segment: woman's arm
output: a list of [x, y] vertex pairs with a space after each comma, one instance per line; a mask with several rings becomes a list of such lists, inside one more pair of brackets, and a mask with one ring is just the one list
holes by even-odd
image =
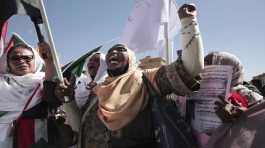
[[157, 88], [159, 89], [162, 95], [165, 95], [173, 92], [178, 95], [186, 95], [191, 93], [191, 92], [199, 89], [199, 84], [196, 77], [203, 68], [203, 53], [202, 44], [200, 36], [196, 19], [196, 10], [194, 6], [185, 4], [179, 8], [179, 16], [181, 20], [182, 28], [182, 40], [183, 52], [181, 57], [174, 62], [168, 65], [161, 67], [156, 73], [155, 79]]
[[53, 59], [51, 54], [50, 47], [47, 43], [43, 42], [38, 44], [39, 46], [39, 53], [43, 60], [44, 60], [45, 64], [45, 80], [52, 80], [53, 77], [55, 73], [55, 67], [53, 63]]
[[43, 59], [45, 63], [45, 73], [44, 90], [47, 100], [50, 105], [58, 106], [62, 104], [65, 100], [64, 99], [65, 96], [67, 96], [72, 100], [74, 96], [75, 77], [71, 77], [70, 82], [65, 79], [64, 82], [60, 82], [58, 83], [53, 81], [53, 78], [55, 74], [55, 67], [54, 65], [52, 56], [50, 51], [50, 47], [47, 43], [43, 42], [41, 43], [39, 43], [39, 51], [40, 55]]
[[197, 17], [197, 13], [196, 8], [193, 4], [184, 4], [184, 5], [180, 7], [178, 12], [181, 22], [181, 30], [182, 50], [183, 48], [182, 55], [182, 61], [185, 68], [188, 73], [193, 77], [197, 76], [203, 68], [204, 64], [203, 55], [203, 46], [201, 37], [197, 20], [196, 15]]
[[45, 64], [45, 79], [43, 83], [44, 89], [44, 100], [47, 101], [50, 107], [55, 109], [56, 108], [62, 104], [62, 101], [55, 95], [55, 91], [58, 84], [57, 83], [53, 81], [53, 77], [55, 73], [55, 67], [53, 63], [53, 59], [50, 51], [50, 47], [47, 43], [43, 42], [38, 44], [39, 48], [39, 53], [43, 60], [44, 60]]

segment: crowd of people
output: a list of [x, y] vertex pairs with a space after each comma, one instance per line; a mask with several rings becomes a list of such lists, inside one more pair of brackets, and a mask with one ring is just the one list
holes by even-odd
[[[188, 148], [213, 148], [219, 139], [214, 135], [219, 134], [218, 129], [230, 122], [235, 126], [250, 108], [263, 104], [264, 86], [258, 86], [260, 90], [255, 87], [256, 83], [251, 83], [244, 81], [242, 64], [238, 58], [230, 53], [218, 51], [212, 52], [204, 56], [203, 45], [196, 15], [197, 11], [195, 5], [185, 4], [179, 8], [178, 14], [181, 22], [181, 35], [182, 53], [174, 63], [150, 69], [140, 69], [137, 64], [135, 53], [124, 44], [116, 44], [109, 49], [106, 55], [97, 51], [88, 57], [84, 65], [84, 73], [78, 78], [65, 79], [64, 83], [54, 80], [54, 67], [49, 45], [45, 42], [38, 44], [38, 52], [29, 45], [16, 33], [12, 36], [1, 59], [0, 89], [1, 93], [0, 100], [0, 148], [32, 148], [36, 147], [63, 148], [75, 147], [82, 148], [137, 148], [156, 147], [171, 148], [175, 147]], [[219, 127], [201, 135], [193, 128], [192, 121], [196, 115], [194, 109], [194, 101], [187, 98], [200, 90], [200, 75], [203, 69], [210, 65], [224, 65], [232, 67], [232, 78], [227, 98], [221, 97], [215, 103], [215, 113], [223, 123]], [[71, 126], [67, 124], [67, 118], [73, 118], [65, 112], [61, 106], [66, 103], [64, 99], [66, 95], [77, 107], [80, 118], [78, 131], [73, 130]], [[171, 105], [177, 100], [166, 97], [173, 94], [177, 96], [185, 96], [186, 100], [180, 108], [186, 108], [185, 114], [179, 111], [180, 106]], [[230, 147], [237, 146], [250, 148], [252, 144], [242, 145], [230, 138]], [[252, 141], [259, 142], [256, 138], [252, 136]], [[158, 113], [157, 108], [162, 108]]]

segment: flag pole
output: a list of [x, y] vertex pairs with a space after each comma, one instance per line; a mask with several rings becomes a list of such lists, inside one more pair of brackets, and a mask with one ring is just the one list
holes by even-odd
[[2, 28], [1, 27], [0, 38], [0, 58], [4, 52], [5, 43], [6, 41], [5, 42], [6, 38], [7, 31], [8, 25], [8, 21], [2, 21], [4, 22], [0, 22], [0, 24]]
[[43, 22], [41, 18], [35, 17], [31, 17], [33, 16], [30, 17], [32, 22], [33, 22], [37, 35], [39, 42], [43, 42], [44, 40], [44, 36], [42, 34], [40, 26]]
[[[43, 0], [39, 0], [40, 2], [40, 10], [43, 21], [45, 27], [46, 33], [47, 31], [48, 38], [51, 48], [51, 52], [53, 59], [53, 63], [55, 67], [56, 73], [57, 78], [63, 83], [64, 83], [62, 72], [60, 67], [59, 60], [57, 55], [55, 46], [52, 35], [51, 30], [50, 28], [48, 19], [47, 14], [45, 9]], [[67, 103], [69, 99], [70, 98], [66, 97], [64, 98]]]
[[41, 32], [41, 30], [39, 24], [37, 22], [33, 21], [37, 35], [39, 42], [43, 42], [44, 40], [44, 38]]
[[169, 39], [168, 35], [169, 37], [168, 32], [168, 22], [165, 22], [164, 25], [164, 31], [165, 43], [166, 57], [166, 63], [169, 64], [171, 63], [173, 58], [172, 57], [172, 51], [171, 47], [169, 43]]
[[[169, 64], [171, 63], [173, 59], [173, 55], [171, 46], [169, 42], [169, 20], [165, 22], [164, 25], [164, 32], [165, 42], [166, 58], [166, 63]], [[170, 11], [171, 4], [171, 0], [168, 0], [168, 6], [167, 10]], [[168, 14], [169, 16], [170, 12], [168, 12]], [[168, 19], [170, 19], [169, 17]]]
[[63, 78], [61, 70], [59, 66], [59, 62], [58, 57], [57, 55], [55, 46], [52, 35], [49, 24], [48, 19], [44, 5], [43, 0], [39, 0], [40, 2], [41, 7], [40, 9], [43, 20], [43, 21], [45, 28], [45, 29], [47, 33], [49, 42], [51, 47], [51, 51], [53, 59], [54, 65], [56, 70], [56, 74], [59, 80], [62, 81], [63, 81]]

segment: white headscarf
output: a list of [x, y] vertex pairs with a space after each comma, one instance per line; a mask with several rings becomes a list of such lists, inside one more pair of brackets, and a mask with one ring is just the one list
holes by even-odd
[[89, 62], [90, 58], [94, 56], [96, 54], [100, 54], [100, 64], [96, 75], [94, 79], [94, 81], [98, 83], [103, 82], [105, 78], [107, 75], [107, 67], [105, 59], [105, 55], [101, 53], [95, 53], [89, 57], [86, 61], [84, 65], [84, 69], [86, 73], [87, 74], [82, 74], [77, 80], [76, 86], [77, 86], [75, 90], [75, 96], [76, 102], [79, 108], [81, 108], [86, 102], [90, 93], [90, 91], [87, 87], [87, 86], [92, 80], [92, 79], [88, 71], [87, 64]]
[[[10, 127], [13, 121], [19, 117], [23, 111], [23, 109], [31, 96], [33, 95], [31, 102], [25, 110], [27, 110], [31, 108], [37, 104], [41, 101], [42, 93], [42, 83], [44, 79], [44, 73], [40, 71], [43, 65], [43, 62], [38, 53], [32, 48], [30, 49], [33, 51], [35, 64], [35, 73], [31, 73], [21, 76], [17, 76], [8, 72], [7, 63], [7, 55], [8, 51], [5, 52], [1, 58], [1, 64], [0, 85], [0, 89], [1, 93], [0, 98], [0, 112], [4, 113], [0, 118], [0, 142], [6, 139], [10, 131]], [[21, 37], [14, 33], [10, 41], [11, 42], [13, 37], [22, 41], [26, 45], [30, 47], [25, 41], [23, 41]]]
[[[36, 50], [20, 37], [17, 33], [13, 33], [13, 34], [8, 44], [8, 46], [13, 39], [14, 41], [14, 37], [16, 40], [20, 40], [20, 42], [24, 44], [30, 48], [33, 53], [34, 57], [35, 67], [35, 72], [39, 72], [41, 71], [44, 64], [44, 62]], [[5, 50], [3, 54], [0, 58], [0, 73], [3, 74], [8, 73], [7, 60], [7, 53], [10, 51], [6, 50]], [[6, 48], [8, 48], [7, 46]]]

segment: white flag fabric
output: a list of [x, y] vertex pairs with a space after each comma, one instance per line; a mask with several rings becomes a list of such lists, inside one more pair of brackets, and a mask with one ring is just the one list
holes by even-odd
[[168, 39], [170, 43], [174, 38], [180, 28], [180, 22], [177, 11], [178, 9], [176, 3], [172, 0], [134, 0], [134, 6], [133, 10], [126, 23], [126, 25], [121, 37], [120, 42], [127, 45], [128, 47], [137, 52], [145, 51], [150, 50], [156, 50], [165, 49], [166, 38], [165, 37], [165, 24], [168, 23]]
[[8, 22], [7, 21], [3, 23], [1, 27], [0, 25], [1, 29], [0, 36], [1, 34], [0, 41], [0, 58], [4, 52], [4, 48], [6, 37], [7, 32]]
[[0, 57], [1, 57], [4, 51], [4, 39], [1, 35], [0, 40]]

